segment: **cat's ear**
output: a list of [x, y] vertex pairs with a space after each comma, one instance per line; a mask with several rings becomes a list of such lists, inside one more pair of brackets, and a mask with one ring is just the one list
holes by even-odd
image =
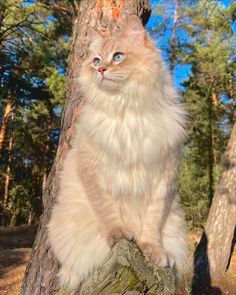
[[98, 44], [102, 42], [103, 38], [95, 29], [91, 28], [90, 28], [87, 33], [87, 34], [86, 38], [89, 43], [90, 43], [90, 47], [93, 46], [95, 46], [95, 48]]
[[143, 44], [145, 43], [147, 36], [146, 38], [146, 33], [144, 28], [140, 20], [136, 15], [131, 15], [127, 20], [124, 26], [124, 29], [122, 35], [126, 37], [131, 39], [134, 43]]

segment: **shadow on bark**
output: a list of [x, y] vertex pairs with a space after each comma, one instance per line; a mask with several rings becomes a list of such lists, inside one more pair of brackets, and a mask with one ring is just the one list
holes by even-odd
[[208, 247], [208, 239], [206, 234], [205, 231], [204, 231], [201, 239], [195, 251], [194, 256], [194, 273], [192, 283], [192, 295], [201, 295], [205, 294], [218, 295], [223, 295], [223, 294], [220, 288], [212, 286], [212, 279], [211, 279], [209, 263], [207, 245]]
[[228, 260], [227, 269], [226, 267], [227, 271], [230, 265], [231, 259], [235, 248], [236, 240], [236, 228], [235, 226], [234, 233], [231, 249], [230, 252], [229, 262]]

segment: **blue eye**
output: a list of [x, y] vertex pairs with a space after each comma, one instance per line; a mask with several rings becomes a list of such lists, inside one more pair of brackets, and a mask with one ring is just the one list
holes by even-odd
[[118, 52], [114, 54], [113, 59], [115, 62], [119, 62], [123, 60], [125, 56], [123, 53]]
[[98, 58], [94, 58], [93, 63], [95, 67], [99, 67], [101, 64], [101, 60]]

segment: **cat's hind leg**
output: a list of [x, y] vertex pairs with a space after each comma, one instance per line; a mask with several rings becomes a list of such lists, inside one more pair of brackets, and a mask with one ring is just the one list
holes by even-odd
[[52, 217], [48, 226], [49, 236], [50, 243], [55, 254], [61, 265], [61, 269], [59, 272], [59, 282], [61, 286], [66, 285], [69, 289], [73, 289], [79, 285], [81, 281], [87, 278], [103, 261], [109, 252], [110, 248], [105, 238], [100, 232], [98, 223], [96, 217], [90, 208], [86, 203], [74, 203], [60, 203], [55, 206], [52, 213]]

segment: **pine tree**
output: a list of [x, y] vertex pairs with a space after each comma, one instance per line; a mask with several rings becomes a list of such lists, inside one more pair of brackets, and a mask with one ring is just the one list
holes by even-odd
[[[235, 19], [235, 4], [233, 3], [227, 8], [218, 1], [189, 1], [165, 1], [157, 7], [160, 14], [155, 32], [159, 40], [160, 45], [164, 51], [170, 70], [178, 66], [191, 68], [191, 73], [182, 85], [181, 90], [189, 115], [188, 134], [179, 180], [179, 191], [186, 213], [187, 218], [197, 225], [205, 220], [214, 192], [218, 177], [222, 168], [221, 157], [225, 149], [232, 125], [233, 109], [233, 98], [235, 94], [235, 57], [234, 53], [235, 37], [233, 31], [233, 23]], [[177, 21], [173, 20], [177, 6], [179, 12]]]
[[[1, 117], [0, 142], [1, 157], [0, 166], [0, 180], [1, 184], [0, 193], [1, 198], [0, 205], [0, 211], [5, 219], [12, 224], [24, 223], [38, 211], [42, 193], [42, 184], [46, 179], [51, 166], [59, 135], [59, 125], [62, 107], [64, 103], [65, 91], [66, 59], [69, 47], [72, 23], [71, 15], [73, 8], [68, 1], [63, 1], [57, 6], [41, 2], [30, 1], [7, 0], [0, 3], [1, 12], [0, 41], [0, 57], [1, 90], [0, 113]], [[9, 151], [12, 127], [9, 120], [11, 115], [15, 117], [13, 125], [14, 142]], [[11, 154], [11, 162], [9, 166], [9, 154]]]

